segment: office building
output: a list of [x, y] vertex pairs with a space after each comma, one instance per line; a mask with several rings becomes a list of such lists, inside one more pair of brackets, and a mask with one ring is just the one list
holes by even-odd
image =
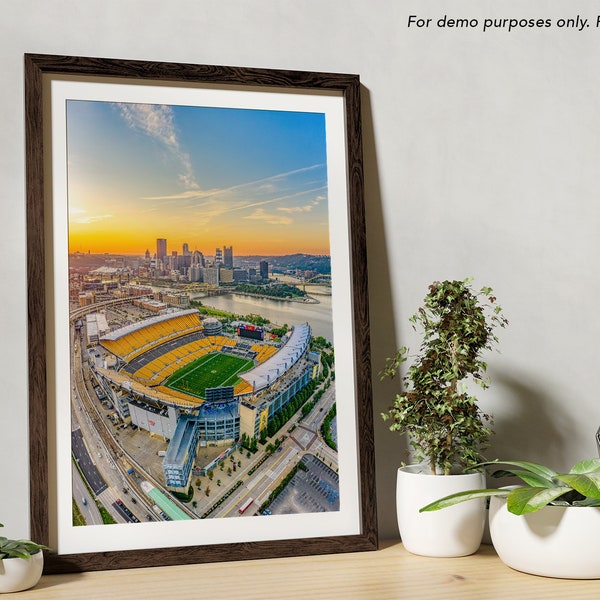
[[233, 268], [233, 247], [231, 246], [228, 247], [224, 246], [223, 249], [223, 263], [226, 267]]
[[167, 240], [163, 238], [158, 238], [156, 242], [157, 244], [157, 249], [156, 254], [158, 260], [163, 261], [167, 255]]
[[266, 280], [269, 278], [269, 266], [267, 261], [262, 260], [259, 264], [259, 268], [260, 278]]

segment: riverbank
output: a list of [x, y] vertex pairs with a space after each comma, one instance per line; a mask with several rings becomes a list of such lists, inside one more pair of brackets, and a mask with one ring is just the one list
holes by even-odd
[[269, 300], [273, 301], [290, 302], [298, 303], [303, 304], [320, 304], [320, 301], [313, 297], [307, 294], [306, 296], [289, 298], [285, 297], [280, 297], [253, 293], [236, 290], [232, 290], [224, 294], [219, 295], [237, 295], [256, 298]]
[[333, 344], [332, 300], [332, 296], [321, 296], [318, 303], [281, 301], [261, 296], [250, 297], [237, 294], [228, 293], [223, 295], [207, 296], [193, 294], [191, 298], [202, 302], [204, 306], [239, 315], [261, 315], [272, 323], [290, 325], [309, 322], [314, 336], [322, 336]]

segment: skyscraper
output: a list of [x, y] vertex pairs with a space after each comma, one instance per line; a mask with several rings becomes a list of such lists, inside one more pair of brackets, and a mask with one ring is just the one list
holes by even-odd
[[223, 262], [223, 254], [221, 248], [216, 248], [215, 251], [215, 264], [222, 264]]
[[157, 242], [157, 252], [156, 250], [157, 259], [164, 261], [165, 258], [167, 254], [167, 240], [162, 238], [158, 238], [156, 242]]
[[268, 279], [269, 275], [268, 274], [268, 262], [264, 260], [261, 260], [259, 264], [259, 268], [260, 276], [261, 279]]
[[223, 262], [226, 267], [234, 268], [233, 267], [233, 250], [232, 246], [227, 247], [225, 245], [223, 248]]
[[204, 258], [203, 254], [199, 251], [198, 250], [194, 250], [192, 254], [191, 264], [200, 264], [198, 265], [203, 266], [205, 265]]

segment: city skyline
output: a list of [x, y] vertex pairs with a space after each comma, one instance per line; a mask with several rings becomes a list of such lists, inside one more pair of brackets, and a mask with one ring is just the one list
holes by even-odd
[[170, 247], [179, 249], [187, 242], [190, 251], [224, 246], [222, 239], [236, 239], [237, 255], [329, 254], [325, 115], [314, 113], [115, 103], [68, 100], [67, 105], [69, 235], [69, 252], [143, 255], [148, 248], [148, 239], [168, 238]]

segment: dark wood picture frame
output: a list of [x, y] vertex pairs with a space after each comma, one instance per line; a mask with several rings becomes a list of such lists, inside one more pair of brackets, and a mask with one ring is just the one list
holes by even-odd
[[260, 88], [267, 90], [292, 90], [309, 94], [334, 91], [343, 95], [345, 113], [350, 260], [352, 308], [354, 383], [359, 446], [358, 452], [360, 534], [350, 535], [177, 547], [62, 554], [60, 548], [47, 554], [45, 572], [52, 573], [138, 567], [373, 550], [377, 549], [377, 536], [368, 300], [361, 131], [360, 84], [358, 75], [319, 73], [83, 57], [25, 54], [25, 61], [28, 311], [30, 472], [31, 536], [36, 542], [48, 544], [55, 526], [50, 492], [53, 483], [49, 461], [49, 421], [47, 360], [52, 344], [52, 324], [47, 323], [49, 295], [53, 277], [48, 267], [48, 209], [52, 202], [48, 184], [48, 163], [50, 148], [44, 144], [45, 112], [44, 81], [54, 78], [77, 77], [156, 83], [161, 85], [194, 84]]

